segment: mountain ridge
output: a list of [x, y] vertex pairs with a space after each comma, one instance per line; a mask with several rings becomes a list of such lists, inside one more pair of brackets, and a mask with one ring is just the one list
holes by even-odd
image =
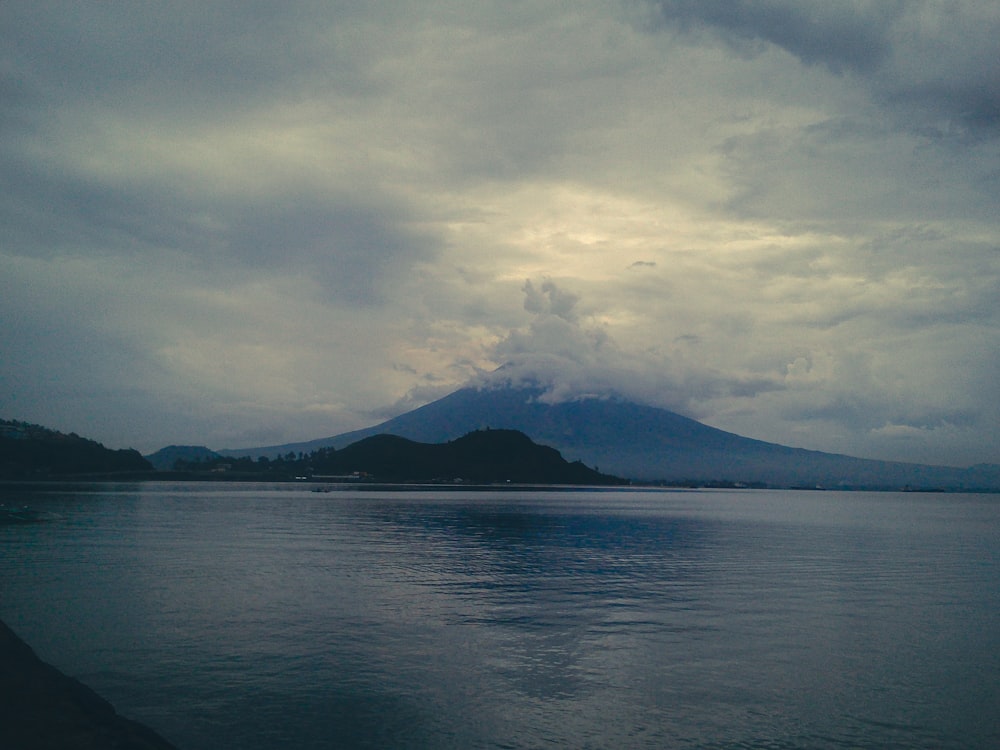
[[488, 429], [470, 432], [454, 440], [442, 443], [419, 442], [392, 434], [377, 434], [360, 439], [343, 448], [314, 453], [311, 460], [316, 473], [362, 473], [375, 479], [397, 481], [465, 481], [493, 483], [499, 482], [592, 485], [626, 484], [624, 480], [600, 473], [578, 462], [567, 462], [556, 449], [536, 443], [523, 433], [515, 430]]
[[34, 478], [61, 477], [94, 474], [115, 474], [125, 472], [140, 472], [152, 470], [152, 466], [134, 449], [111, 450], [100, 443], [73, 433], [66, 434], [35, 424], [13, 420], [0, 419], [0, 478]]
[[771, 486], [821, 486], [831, 488], [910, 488], [963, 490], [1000, 489], [1000, 466], [979, 466], [966, 469], [874, 460], [786, 446], [736, 435], [666, 410], [615, 398], [590, 398], [546, 404], [542, 388], [509, 386], [464, 387], [430, 403], [373, 426], [311, 441], [259, 448], [216, 451], [223, 456], [278, 455], [290, 451], [310, 451], [325, 447], [340, 448], [375, 434], [393, 434], [420, 442], [443, 443], [471, 431], [486, 428], [519, 430], [538, 443], [552, 446], [569, 460], [579, 460], [602, 471], [640, 481], [691, 482], [725, 481], [767, 484]]

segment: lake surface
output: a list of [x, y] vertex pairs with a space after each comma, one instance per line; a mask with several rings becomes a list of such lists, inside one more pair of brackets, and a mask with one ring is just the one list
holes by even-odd
[[311, 491], [304, 485], [151, 483], [0, 487], [0, 501], [54, 513], [47, 523], [0, 527], [0, 616], [46, 660], [95, 688], [125, 715], [153, 726], [182, 750], [356, 748], [991, 748], [1000, 745], [1000, 495], [742, 491]]

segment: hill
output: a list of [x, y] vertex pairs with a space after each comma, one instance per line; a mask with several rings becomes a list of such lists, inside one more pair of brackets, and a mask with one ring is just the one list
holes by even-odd
[[170, 471], [174, 469], [179, 461], [189, 463], [203, 461], [212, 461], [220, 458], [219, 454], [203, 446], [190, 446], [170, 445], [144, 457], [157, 471]]
[[622, 480], [602, 474], [577, 462], [569, 463], [553, 448], [536, 444], [521, 432], [510, 430], [475, 431], [453, 441], [436, 444], [418, 442], [394, 435], [376, 435], [365, 438], [342, 449], [312, 455], [311, 460], [315, 474], [345, 475], [359, 472], [380, 480], [395, 481], [463, 480], [478, 483], [512, 482], [518, 483], [596, 485], [623, 484]]
[[714, 428], [667, 410], [622, 400], [590, 398], [553, 404], [542, 402], [540, 389], [504, 386], [492, 388], [463, 388], [438, 400], [369, 428], [302, 443], [220, 452], [232, 456], [276, 456], [290, 452], [310, 452], [323, 447], [342, 447], [375, 434], [392, 434], [422, 442], [445, 442], [473, 430], [489, 427], [519, 430], [535, 441], [552, 446], [568, 458], [634, 480], [702, 483], [722, 481], [760, 483], [772, 486], [811, 486], [862, 488], [889, 488], [1000, 489], [1000, 466], [983, 466], [967, 469], [870, 460], [791, 447], [755, 440]]
[[65, 434], [36, 425], [18, 421], [0, 420], [0, 478], [42, 478], [87, 475], [103, 475], [127, 472], [146, 472], [152, 470], [152, 466], [135, 449], [112, 450], [95, 441], [80, 437], [74, 433]]

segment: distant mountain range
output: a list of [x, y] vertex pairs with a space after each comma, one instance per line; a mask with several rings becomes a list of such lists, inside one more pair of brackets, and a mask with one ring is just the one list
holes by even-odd
[[[111, 450], [98, 443], [72, 433], [68, 435], [37, 425], [0, 419], [0, 479], [113, 478], [123, 475], [131, 479], [152, 478], [155, 472], [169, 471], [176, 479], [250, 479], [272, 481], [306, 477], [351, 478], [368, 481], [403, 482], [426, 482], [430, 481], [488, 483], [500, 482], [575, 485], [603, 485], [626, 484], [626, 480], [600, 473], [578, 461], [569, 463], [553, 448], [537, 444], [521, 432], [510, 430], [476, 430], [454, 440], [431, 444], [392, 435], [379, 434], [358, 439], [340, 450], [325, 447], [295, 454], [287, 450], [278, 458], [253, 461], [250, 457], [225, 457], [202, 446], [169, 446], [145, 458], [133, 450]], [[36, 518], [3, 512], [0, 524], [32, 521]]]
[[[789, 447], [728, 433], [670, 411], [613, 398], [589, 398], [552, 404], [544, 401], [541, 388], [505, 386], [461, 389], [445, 397], [370, 428], [305, 442], [245, 449], [212, 451], [202, 446], [168, 446], [145, 459], [134, 450], [111, 450], [92, 440], [18, 421], [0, 420], [0, 478], [112, 477], [172, 469], [180, 462], [196, 473], [210, 466], [218, 473], [245, 469], [275, 477], [309, 467], [312, 454], [328, 447], [325, 472], [345, 470], [350, 456], [376, 461], [373, 445], [384, 454], [396, 453], [406, 471], [391, 476], [418, 479], [457, 476], [473, 479], [475, 465], [489, 463], [466, 455], [464, 465], [439, 446], [478, 431], [517, 431], [574, 466], [575, 478], [520, 480], [601, 484], [596, 472], [637, 481], [677, 484], [738, 484], [793, 487], [1000, 491], [1000, 464], [978, 465], [967, 469], [865, 459]], [[505, 467], [494, 461], [490, 479], [514, 478], [517, 460]], [[360, 461], [354, 461], [348, 471], [370, 471]], [[251, 461], [262, 456], [281, 465], [270, 466]], [[392, 435], [394, 439], [364, 440], [379, 435]]]
[[179, 479], [243, 480], [276, 481], [298, 479], [363, 482], [421, 483], [432, 482], [491, 484], [501, 483], [581, 485], [626, 485], [626, 480], [602, 474], [578, 462], [568, 462], [553, 448], [537, 444], [519, 431], [486, 429], [472, 432], [454, 440], [440, 443], [424, 443], [393, 435], [380, 434], [363, 438], [339, 450], [329, 447], [298, 453], [289, 451], [277, 457], [222, 456], [201, 446], [169, 446], [147, 457], [153, 465]]
[[443, 443], [475, 430], [488, 428], [519, 430], [538, 443], [556, 448], [566, 458], [614, 475], [642, 481], [711, 483], [720, 481], [790, 487], [861, 488], [901, 488], [963, 490], [1000, 489], [1000, 465], [982, 465], [966, 469], [864, 459], [790, 447], [747, 438], [708, 426], [670, 411], [618, 399], [591, 398], [552, 404], [541, 401], [542, 389], [506, 386], [490, 388], [465, 387], [436, 401], [372, 427], [312, 441], [246, 449], [217, 451], [223, 456], [278, 456], [290, 453], [308, 453], [324, 447], [343, 448], [368, 436], [389, 434], [425, 443]]

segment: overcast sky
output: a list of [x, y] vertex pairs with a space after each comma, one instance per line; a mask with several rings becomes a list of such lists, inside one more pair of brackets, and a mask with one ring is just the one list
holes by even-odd
[[172, 442], [230, 449], [316, 438], [370, 425], [434, 399], [507, 363], [506, 377], [542, 379], [554, 400], [611, 393], [671, 409], [752, 438], [866, 457], [960, 465], [1000, 459], [1000, 3], [905, 0], [547, 0], [380, 2], [55, 2], [11, 0], [0, 5], [0, 417], [21, 419], [147, 453]]

